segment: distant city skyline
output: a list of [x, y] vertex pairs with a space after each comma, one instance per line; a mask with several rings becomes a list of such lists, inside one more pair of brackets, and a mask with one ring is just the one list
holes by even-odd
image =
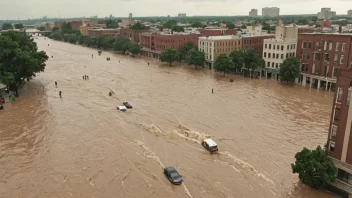
[[280, 8], [280, 15], [303, 14], [316, 14], [322, 7], [328, 7], [337, 12], [337, 15], [346, 15], [348, 10], [352, 8], [352, 0], [335, 0], [334, 2], [330, 0], [270, 0], [266, 1], [258, 0], [240, 0], [235, 2], [230, 0], [139, 0], [103, 0], [99, 1], [87, 0], [74, 1], [70, 0], [13, 0], [2, 4], [0, 8], [0, 20], [25, 20], [29, 18], [41, 18], [46, 15], [50, 18], [88, 17], [96, 15], [99, 17], [105, 17], [111, 14], [116, 17], [128, 17], [129, 13], [133, 13], [133, 17], [154, 16], [176, 16], [180, 13], [185, 13], [189, 16], [224, 16], [247, 15], [251, 9], [258, 9], [258, 15], [261, 15], [261, 11], [263, 7], [276, 7]]

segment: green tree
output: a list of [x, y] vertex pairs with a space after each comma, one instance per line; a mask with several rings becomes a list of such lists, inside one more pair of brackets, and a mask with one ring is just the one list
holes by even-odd
[[128, 37], [126, 36], [119, 36], [116, 40], [113, 46], [114, 50], [116, 51], [120, 51], [124, 53], [128, 50], [129, 45], [130, 41]]
[[204, 52], [202, 52], [194, 48], [190, 50], [187, 55], [187, 64], [189, 65], [193, 65], [197, 68], [198, 67], [204, 67], [205, 57], [205, 56]]
[[24, 28], [23, 24], [15, 24], [14, 27], [15, 25], [15, 29], [23, 29]]
[[[31, 79], [36, 76], [35, 73], [44, 71], [45, 67], [45, 63], [48, 58], [45, 52], [42, 51], [38, 52], [37, 44], [28, 36], [24, 34], [15, 32], [8, 32], [0, 35], [0, 72], [1, 80], [5, 83], [9, 85], [10, 90], [15, 91], [17, 97], [18, 95], [18, 87], [24, 84], [25, 80], [29, 81]], [[9, 74], [11, 72], [12, 76]]]
[[[229, 22], [227, 22], [226, 25], [227, 28], [230, 29], [234, 29], [235, 27], [235, 25], [233, 23]], [[243, 29], [244, 29], [244, 28], [243, 27]]]
[[45, 28], [46, 27], [42, 26], [37, 29], [40, 31], [45, 31]]
[[7, 30], [12, 29], [12, 24], [8, 23], [4, 23], [2, 26], [2, 30]]
[[72, 30], [72, 28], [71, 23], [63, 23], [61, 26], [61, 30], [63, 34], [68, 33]]
[[337, 170], [332, 161], [328, 155], [328, 151], [319, 146], [314, 150], [310, 150], [304, 147], [303, 150], [295, 154], [296, 159], [295, 164], [291, 164], [292, 171], [299, 174], [299, 179], [305, 184], [317, 189], [325, 187], [328, 184], [332, 182], [336, 179]]
[[93, 38], [89, 37], [85, 37], [84, 40], [84, 44], [89, 47], [93, 47], [95, 44], [95, 40]]
[[221, 54], [215, 59], [214, 66], [215, 67], [213, 67], [216, 72], [223, 72], [224, 75], [234, 69], [234, 65], [232, 61], [230, 56], [227, 54]]
[[177, 32], [184, 32], [184, 28], [180, 26], [176, 26], [178, 25], [174, 26], [170, 29], [172, 29], [172, 31]]
[[63, 40], [62, 34], [58, 32], [53, 32], [55, 33], [51, 33], [49, 36], [49, 38], [53, 38], [52, 39], [60, 41]]
[[106, 27], [109, 28], [118, 28], [119, 26], [117, 21], [115, 20], [110, 19], [106, 21]]
[[132, 53], [134, 57], [135, 53], [136, 54], [140, 53], [141, 49], [140, 50], [140, 46], [139, 44], [135, 42], [131, 42], [128, 47], [128, 51]]
[[4, 84], [8, 88], [13, 84], [15, 83], [15, 79], [13, 74], [9, 72], [3, 72], [0, 76], [0, 82]]
[[282, 65], [280, 67], [279, 74], [280, 72], [280, 77], [281, 81], [285, 81], [288, 83], [289, 81], [293, 81], [300, 76], [300, 71], [299, 64], [300, 64], [298, 59], [294, 57], [292, 57], [284, 60]]
[[239, 49], [237, 50], [232, 51], [229, 55], [232, 60], [232, 61], [234, 64], [234, 70], [236, 70], [232, 72], [238, 73], [237, 72], [238, 70], [239, 72], [244, 65], [244, 61], [245, 51], [241, 49]]
[[163, 28], [166, 28], [171, 29], [172, 27], [177, 25], [177, 21], [173, 20], [168, 20], [167, 22], [163, 24]]
[[253, 70], [257, 69], [262, 68], [265, 66], [265, 62], [257, 50], [253, 49], [248, 49], [244, 51], [244, 57], [243, 59], [245, 68], [246, 68], [248, 73], [248, 70], [250, 74], [249, 76], [251, 77], [253, 73], [252, 74], [252, 70]]
[[246, 29], [247, 27], [247, 25], [243, 24], [241, 27], [241, 29]]
[[307, 25], [308, 24], [308, 20], [304, 18], [300, 19], [297, 21], [298, 26], [299, 25]]
[[52, 30], [52, 32], [59, 31], [59, 28], [57, 27], [53, 27]]
[[142, 24], [138, 22], [130, 26], [130, 29], [139, 30], [148, 28]]
[[206, 26], [201, 23], [202, 22], [196, 21], [195, 23], [194, 21], [191, 25], [191, 27], [199, 28], [203, 28]]
[[165, 49], [160, 53], [159, 58], [161, 62], [168, 62], [171, 67], [172, 63], [172, 62], [176, 61], [178, 59], [178, 55], [176, 50], [172, 48], [167, 48]]

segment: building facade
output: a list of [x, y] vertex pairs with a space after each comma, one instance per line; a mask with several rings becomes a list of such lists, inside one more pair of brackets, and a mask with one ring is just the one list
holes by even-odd
[[256, 9], [251, 9], [250, 13], [249, 11], [249, 16], [253, 17], [257, 17], [258, 15], [258, 10]]
[[278, 80], [279, 78], [279, 72], [280, 66], [286, 58], [292, 57], [296, 57], [297, 42], [298, 28], [296, 25], [288, 26], [284, 26], [281, 20], [278, 20], [277, 22], [275, 38], [268, 39], [264, 39], [263, 54], [262, 56], [265, 62], [265, 68], [264, 70], [266, 78], [272, 78]]
[[149, 32], [149, 29], [136, 29], [124, 28], [120, 30], [120, 35], [123, 36], [127, 36], [130, 40], [130, 41], [139, 43], [140, 34], [147, 32]]
[[264, 34], [262, 35], [252, 35], [254, 36], [248, 35], [242, 35], [242, 48], [244, 49], [248, 49], [252, 48], [257, 50], [261, 55], [262, 56], [263, 56], [264, 40], [267, 39], [271, 39], [275, 38], [275, 35], [273, 34]]
[[85, 24], [89, 23], [89, 20], [79, 20], [77, 21], [56, 21], [54, 22], [54, 26], [60, 29], [61, 29], [62, 24], [67, 23], [65, 24], [70, 23], [73, 30], [80, 30], [80, 27]]
[[213, 67], [214, 62], [217, 56], [221, 54], [228, 54], [232, 52], [234, 50], [243, 48], [242, 47], [242, 41], [241, 37], [236, 36], [232, 35], [228, 35], [226, 36], [214, 36], [200, 37], [198, 43], [198, 49], [203, 52], [205, 53], [206, 66], [210, 69], [214, 68]]
[[186, 17], [186, 13], [179, 13], [178, 16], [180, 18], [185, 18]]
[[202, 35], [198, 33], [179, 33], [171, 34], [149, 33], [142, 33], [140, 36], [141, 54], [145, 56], [156, 58], [158, 58], [158, 54], [163, 50], [167, 48], [173, 48], [177, 50], [182, 46], [187, 46], [185, 45], [189, 42], [193, 42], [193, 46], [197, 47], [198, 43], [198, 38]]
[[217, 29], [199, 29], [199, 32], [204, 36], [212, 36], [229, 35], [235, 35], [237, 34], [237, 30], [235, 29], [215, 28]]
[[89, 28], [88, 31], [88, 36], [91, 37], [102, 37], [117, 38], [120, 32], [120, 29], [119, 28], [115, 29], [101, 29]]
[[339, 189], [338, 191], [334, 190], [333, 191], [343, 197], [352, 197], [352, 141], [351, 137], [352, 110], [352, 106], [350, 103], [352, 92], [352, 69], [339, 69], [337, 72], [337, 84], [336, 82], [337, 90], [333, 102], [331, 117], [328, 136], [327, 144], [327, 148], [330, 156], [338, 170], [337, 179], [331, 185]]
[[328, 20], [335, 16], [336, 16], [336, 12], [335, 11], [331, 11], [331, 8], [321, 8], [321, 12], [318, 12], [317, 15], [318, 19]]
[[274, 7], [264, 7], [266, 8], [262, 8], [262, 16], [273, 17], [278, 17], [280, 12], [280, 8]]
[[343, 34], [337, 33], [333, 34], [315, 33], [307, 33], [303, 34], [300, 34], [298, 38], [297, 51], [297, 58], [300, 59], [300, 64], [302, 77], [301, 81], [303, 86], [307, 86], [312, 87], [319, 89], [321, 88], [334, 90], [336, 83], [336, 73], [338, 68], [348, 68], [352, 67], [352, 59], [351, 61], [352, 53], [351, 47], [352, 43], [352, 34]]
[[347, 13], [347, 17], [352, 17], [352, 10], [348, 10]]

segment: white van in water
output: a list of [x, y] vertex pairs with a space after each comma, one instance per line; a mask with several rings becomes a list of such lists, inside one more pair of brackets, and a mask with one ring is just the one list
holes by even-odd
[[218, 151], [218, 148], [216, 143], [211, 139], [205, 139], [205, 141], [204, 139], [202, 143], [203, 147], [205, 147], [208, 151], [212, 152], [214, 152]]
[[124, 106], [119, 106], [118, 105], [117, 110], [124, 112], [128, 109]]

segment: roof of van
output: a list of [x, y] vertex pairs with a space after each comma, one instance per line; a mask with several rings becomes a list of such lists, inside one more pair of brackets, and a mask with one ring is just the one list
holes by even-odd
[[203, 140], [211, 147], [213, 146], [217, 146], [217, 144], [211, 139], [207, 139]]

